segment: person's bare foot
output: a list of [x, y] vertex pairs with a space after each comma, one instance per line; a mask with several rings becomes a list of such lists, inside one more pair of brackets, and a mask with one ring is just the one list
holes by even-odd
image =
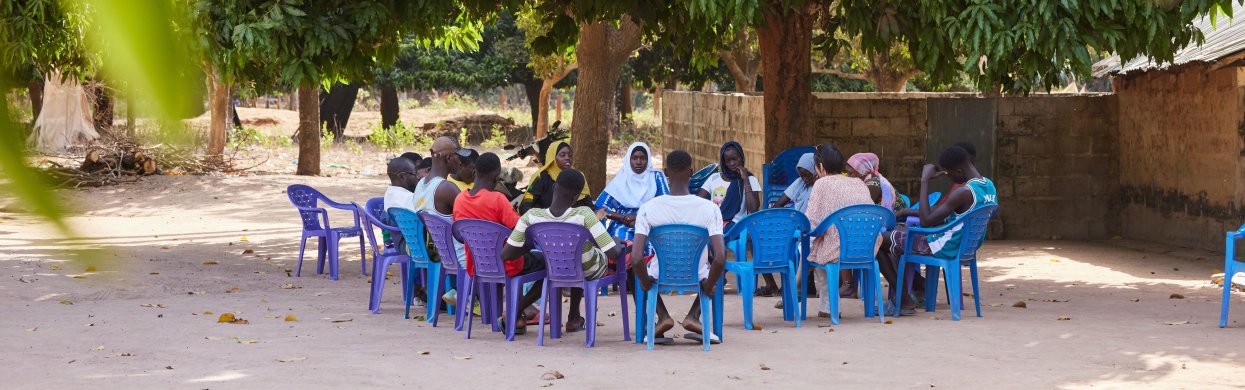
[[688, 331], [688, 332], [700, 334], [703, 330], [701, 324], [696, 318], [688, 317], [680, 324], [682, 328]]
[[660, 339], [666, 337], [665, 333], [671, 330], [674, 326], [674, 322], [672, 318], [666, 317], [668, 318], [661, 319], [656, 325], [654, 330], [655, 338]]
[[584, 329], [585, 323], [585, 319], [582, 317], [571, 317], [566, 321], [565, 328], [567, 333], [573, 333]]

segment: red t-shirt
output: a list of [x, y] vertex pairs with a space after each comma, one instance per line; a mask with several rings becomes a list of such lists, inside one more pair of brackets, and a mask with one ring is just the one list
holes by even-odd
[[[475, 196], [468, 191], [463, 191], [455, 198], [453, 217], [454, 221], [465, 219], [477, 219], [491, 221], [513, 229], [519, 220], [519, 216], [505, 196], [500, 193], [482, 188]], [[523, 268], [523, 257], [505, 261], [506, 275], [515, 277]], [[467, 273], [474, 276], [474, 262], [469, 249], [466, 250]]]

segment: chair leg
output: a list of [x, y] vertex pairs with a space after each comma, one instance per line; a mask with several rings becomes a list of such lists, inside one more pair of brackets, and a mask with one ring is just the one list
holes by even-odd
[[979, 283], [977, 265], [975, 260], [969, 264], [973, 297], [977, 317], [982, 317], [979, 288]]
[[408, 263], [407, 283], [405, 283], [404, 300], [406, 307], [404, 317], [406, 319], [410, 319], [410, 309], [413, 303], [415, 280], [415, 276], [420, 272], [420, 268], [409, 262]]
[[797, 271], [794, 269], [790, 269], [789, 272], [782, 274], [783, 280], [783, 285], [788, 287], [783, 289], [782, 299], [784, 311], [784, 320], [789, 321], [794, 321], [797, 328], [801, 327], [801, 322], [798, 311], [798, 305], [796, 296], [798, 288], [795, 281]]
[[[1223, 289], [1221, 303], [1221, 311], [1219, 327], [1224, 329], [1227, 325], [1231, 295], [1232, 279], [1235, 273], [1235, 265], [1230, 261], [1226, 262], [1223, 281]], [[1233, 253], [1227, 253], [1228, 257], [1234, 255]]]
[[299, 259], [297, 268], [295, 276], [297, 277], [301, 277], [301, 269], [303, 262], [307, 237], [306, 235], [303, 235], [300, 240]]
[[628, 290], [628, 285], [625, 274], [618, 277], [617, 286], [617, 290], [619, 294], [622, 318], [622, 322], [624, 338], [624, 341], [631, 341], [631, 336], [629, 327], [628, 304], [627, 300]]
[[838, 289], [840, 276], [840, 265], [837, 263], [827, 263], [824, 268], [826, 275], [827, 293], [829, 296], [829, 304], [831, 323], [835, 325], [840, 324], [840, 297], [838, 293]]
[[893, 299], [893, 304], [897, 315], [902, 309], [902, 303], [905, 294], [902, 293], [904, 286], [904, 278], [901, 276], [904, 275], [906, 262], [905, 256], [901, 255], [898, 264], [896, 282], [894, 288], [895, 293]]
[[[455, 278], [456, 287], [459, 305], [456, 305], [457, 310], [455, 312], [455, 331], [461, 331], [465, 316], [465, 312], [471, 312], [473, 308], [468, 301], [466, 301], [463, 294], [470, 294], [466, 291], [466, 287], [470, 282], [463, 271], [459, 271], [458, 275]], [[467, 306], [463, 306], [463, 302], [468, 302]]]
[[953, 298], [948, 299], [953, 320], [957, 321], [961, 319], [962, 300], [954, 298], [961, 296], [962, 285], [960, 268], [958, 266], [945, 268], [945, 277], [947, 285], [947, 294]]
[[[925, 308], [927, 312], [931, 312], [935, 311], [936, 305], [939, 280], [941, 267], [926, 265], [925, 298]], [[950, 303], [948, 297], [948, 305]]]
[[324, 273], [325, 260], [326, 260], [328, 248], [327, 245], [327, 240], [325, 236], [321, 236], [317, 238], [318, 247], [317, 248], [318, 252], [317, 263], [317, 269], [316, 273], [319, 275]]
[[538, 316], [538, 326], [537, 330], [538, 338], [538, 346], [544, 346], [545, 317], [549, 310], [549, 299], [550, 295], [549, 292], [550, 288], [549, 283], [544, 283], [542, 286], [542, 291], [540, 308]]
[[552, 288], [550, 297], [551, 296], [553, 300], [550, 307], [550, 316], [551, 328], [550, 330], [551, 338], [556, 339], [560, 339], [562, 336], [561, 322], [562, 314], [562, 308], [561, 304], [562, 294], [562, 288]]
[[595, 346], [597, 315], [597, 307], [598, 297], [595, 293], [597, 290], [595, 282], [591, 288], [585, 288], [584, 305], [586, 341], [586, 347], [590, 348]]
[[[379, 311], [379, 305], [383, 291], [384, 282], [383, 277], [385, 270], [374, 270], [371, 280], [371, 291], [369, 297], [369, 309], [373, 314], [377, 314]], [[379, 262], [374, 262], [374, 267], [380, 267], [383, 265]], [[378, 280], [378, 275], [382, 278]]]
[[756, 278], [751, 269], [744, 268], [738, 270], [737, 275], [739, 294], [741, 298], [744, 321], [744, 329], [749, 330], [753, 330], [753, 298], [756, 288]]
[[505, 303], [506, 316], [505, 327], [506, 341], [509, 342], [514, 340], [516, 325], [519, 312], [518, 303], [522, 288], [522, 284], [512, 281], [508, 281], [505, 285], [506, 290]]
[[712, 317], [711, 309], [709, 298], [703, 294], [699, 294], [698, 293], [702, 309], [701, 318], [702, 324], [702, 334], [703, 350], [707, 352], [710, 350], [711, 338], [712, 333], [710, 330], [711, 326], [703, 326], [703, 324], [709, 323]]
[[340, 236], [331, 233], [327, 240], [328, 244], [328, 256], [326, 260], [328, 264], [330, 279], [335, 281], [339, 279], [339, 246]]
[[799, 313], [796, 315], [802, 320], [807, 320], [806, 312], [807, 314], [807, 280], [811, 274], [806, 271], [810, 268], [806, 262], [804, 266], [799, 269], [800, 275], [804, 276], [798, 278], [798, 297]]
[[441, 302], [440, 296], [441, 296], [440, 286], [441, 264], [436, 262], [430, 262], [425, 274], [426, 292], [425, 302], [426, 312], [425, 318], [427, 322], [432, 322], [437, 311], [438, 303]]
[[724, 322], [723, 318], [724, 308], [724, 279], [719, 279], [714, 295], [711, 301], [713, 308], [712, 315], [713, 329], [713, 333], [717, 335], [721, 341], [725, 342], [724, 331]]
[[885, 308], [882, 291], [881, 290], [881, 280], [880, 271], [875, 261], [873, 268], [869, 269], [870, 275], [867, 279], [872, 279], [873, 289], [873, 293], [877, 305], [876, 308], [880, 323], [885, 323]]
[[865, 277], [864, 269], [852, 269], [852, 276], [855, 281], [861, 300], [863, 303], [863, 312], [865, 318], [872, 318], [876, 315], [873, 305], [873, 295], [877, 292], [873, 290], [872, 279]]
[[634, 329], [635, 333], [634, 342], [638, 344], [644, 343], [644, 336], [647, 331], [647, 323], [648, 319], [646, 298], [647, 292], [641, 288], [638, 278], [634, 278], [633, 281], [635, 292], [633, 297], [636, 314], [634, 321]]
[[[361, 263], [361, 274], [365, 276], [367, 275], [366, 266], [365, 240], [362, 233], [360, 233], [359, 238], [360, 245]], [[376, 259], [373, 259], [375, 263]]]
[[465, 310], [463, 323], [466, 325], [465, 339], [470, 339], [472, 327], [472, 320], [473, 310], [472, 310], [474, 299], [473, 295], [475, 291], [475, 281], [468, 281], [466, 284], [466, 291], [464, 292], [460, 291], [460, 294], [465, 293], [466, 301], [464, 307], [469, 308]]
[[441, 311], [440, 309], [446, 305], [441, 298], [445, 292], [444, 291], [448, 284], [446, 281], [447, 276], [442, 271], [439, 266], [435, 273], [435, 274], [429, 276], [435, 279], [435, 292], [431, 295], [435, 298], [428, 301], [428, 306], [432, 308], [431, 313], [429, 317], [433, 327], [438, 326], [439, 316]]
[[643, 339], [646, 340], [646, 346], [648, 350], [654, 350], [655, 335], [656, 317], [657, 287], [653, 286], [645, 292], [646, 298], [645, 297], [646, 312], [645, 321], [646, 337]]

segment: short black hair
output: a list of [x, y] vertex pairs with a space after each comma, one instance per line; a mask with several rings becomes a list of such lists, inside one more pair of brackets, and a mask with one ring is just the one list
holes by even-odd
[[940, 156], [938, 161], [939, 165], [942, 169], [952, 169], [960, 166], [970, 161], [971, 156], [969, 152], [960, 146], [951, 146], [944, 150]]
[[477, 176], [483, 176], [501, 172], [500, 171], [501, 165], [499, 157], [493, 153], [489, 152], [481, 155], [479, 157], [475, 162]]
[[469, 155], [465, 156], [460, 154], [459, 156], [461, 164], [465, 166], [472, 165], [476, 164], [477, 161], [480, 156], [480, 153], [473, 149], [465, 148], [461, 150], [468, 151]]
[[816, 163], [822, 166], [823, 170], [828, 174], [836, 174], [844, 172], [846, 163], [842, 153], [834, 144], [822, 144], [817, 146], [815, 154]]
[[668, 154], [664, 162], [666, 168], [675, 171], [681, 171], [690, 169], [692, 165], [692, 157], [688, 152], [681, 150], [674, 150]]
[[975, 146], [971, 143], [967, 141], [961, 141], [952, 146], [957, 146], [961, 148], [969, 154], [973, 158], [977, 158], [977, 152]]
[[416, 152], [407, 152], [400, 155], [400, 157], [404, 158], [408, 160], [417, 165], [421, 163], [423, 159], [423, 156]]
[[421, 160], [420, 160], [417, 166], [417, 170], [420, 169], [426, 169], [431, 168], [432, 164], [432, 159], [431, 157], [427, 157]]
[[555, 183], [556, 187], [569, 193], [577, 194], [583, 191], [585, 184], [585, 179], [582, 173], [573, 169], [565, 169], [558, 176]]

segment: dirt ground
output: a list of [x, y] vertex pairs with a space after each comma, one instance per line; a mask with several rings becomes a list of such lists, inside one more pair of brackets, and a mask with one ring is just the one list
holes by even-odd
[[[360, 202], [382, 194], [386, 181], [377, 174], [343, 174], [332, 177], [302, 177], [273, 173], [221, 176], [150, 177], [134, 184], [59, 193], [76, 210], [69, 219], [80, 238], [71, 242], [97, 250], [91, 263], [81, 263], [49, 227], [20, 213], [12, 200], [0, 198], [0, 307], [7, 309], [0, 321], [0, 377], [15, 388], [64, 388], [88, 386], [123, 388], [335, 388], [485, 386], [580, 388], [618, 388], [657, 384], [664, 388], [689, 387], [759, 388], [765, 386], [875, 388], [1224, 388], [1241, 386], [1245, 348], [1245, 300], [1238, 294], [1230, 328], [1217, 328], [1220, 291], [1207, 281], [1222, 266], [1220, 254], [1132, 242], [994, 241], [982, 249], [982, 316], [952, 322], [943, 298], [937, 310], [883, 324], [863, 317], [860, 301], [844, 301], [842, 325], [828, 327], [828, 320], [810, 318], [800, 329], [782, 320], [774, 298], [757, 298], [755, 320], [764, 330], [743, 331], [739, 296], [727, 295], [725, 342], [706, 353], [687, 340], [652, 351], [623, 339], [617, 295], [603, 298], [597, 347], [584, 349], [582, 332], [536, 346], [535, 329], [509, 343], [483, 325], [466, 341], [447, 316], [436, 329], [426, 322], [403, 319], [399, 280], [388, 279], [380, 315], [367, 312], [368, 278], [360, 275], [357, 241], [344, 241], [340, 282], [315, 273], [312, 259], [296, 278], [299, 225], [283, 191], [288, 184], [308, 183], [337, 200]], [[250, 324], [217, 323], [222, 313], [232, 313]], [[689, 296], [670, 299], [675, 311], [686, 310]], [[546, 382], [541, 375], [556, 370], [566, 378]], [[334, 224], [347, 221], [347, 213], [333, 212]]]

